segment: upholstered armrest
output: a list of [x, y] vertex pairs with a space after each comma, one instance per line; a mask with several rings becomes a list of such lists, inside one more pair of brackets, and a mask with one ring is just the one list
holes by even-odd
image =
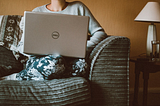
[[109, 36], [109, 37], [105, 39], [96, 46], [93, 50], [90, 55], [91, 65], [89, 78], [91, 82], [92, 98], [92, 102], [94, 105], [98, 104], [102, 106], [103, 105], [118, 105], [115, 103], [118, 103], [120, 105], [125, 105], [129, 103], [129, 59], [130, 45], [130, 41], [129, 39], [125, 37], [115, 36]]

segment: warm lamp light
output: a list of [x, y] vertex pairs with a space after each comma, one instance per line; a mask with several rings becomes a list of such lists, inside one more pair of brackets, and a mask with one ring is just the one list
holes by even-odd
[[148, 2], [138, 15], [135, 19], [135, 21], [148, 22], [149, 22], [152, 24], [148, 26], [148, 32], [147, 39], [147, 43], [146, 47], [147, 45], [146, 52], [147, 56], [150, 56], [150, 53], [152, 53], [152, 46], [151, 42], [152, 40], [156, 40], [157, 37], [156, 32], [156, 25], [153, 24], [155, 23], [159, 23], [160, 21], [160, 3], [158, 2]]

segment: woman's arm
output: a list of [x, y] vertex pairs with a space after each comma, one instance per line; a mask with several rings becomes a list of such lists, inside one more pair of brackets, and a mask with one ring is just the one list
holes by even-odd
[[80, 13], [81, 11], [80, 15], [84, 16], [88, 16], [90, 17], [89, 26], [89, 32], [91, 35], [90, 40], [87, 41], [87, 48], [89, 52], [93, 49], [94, 46], [95, 48], [95, 44], [96, 45], [100, 42], [107, 37], [107, 35], [102, 27], [99, 23], [95, 18], [91, 12], [88, 8], [88, 7], [83, 4], [84, 3], [79, 2], [81, 6]]

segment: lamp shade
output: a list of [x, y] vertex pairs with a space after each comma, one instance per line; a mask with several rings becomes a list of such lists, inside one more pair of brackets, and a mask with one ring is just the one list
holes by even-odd
[[160, 22], [160, 3], [158, 2], [148, 2], [138, 15], [135, 19], [135, 21], [139, 21], [152, 22]]

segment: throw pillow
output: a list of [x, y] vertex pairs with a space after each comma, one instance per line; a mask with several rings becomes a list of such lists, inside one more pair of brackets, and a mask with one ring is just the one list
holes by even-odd
[[0, 21], [1, 22], [0, 29], [0, 45], [6, 47], [7, 49], [11, 49], [17, 46], [20, 40], [22, 35], [22, 31], [19, 26], [19, 24], [21, 20], [21, 17], [23, 16], [15, 15], [3, 15], [5, 16], [1, 16]]
[[7, 48], [0, 46], [0, 77], [6, 76], [14, 73], [20, 72], [23, 68], [23, 64], [21, 63], [17, 60], [15, 58], [11, 50], [8, 50]]

